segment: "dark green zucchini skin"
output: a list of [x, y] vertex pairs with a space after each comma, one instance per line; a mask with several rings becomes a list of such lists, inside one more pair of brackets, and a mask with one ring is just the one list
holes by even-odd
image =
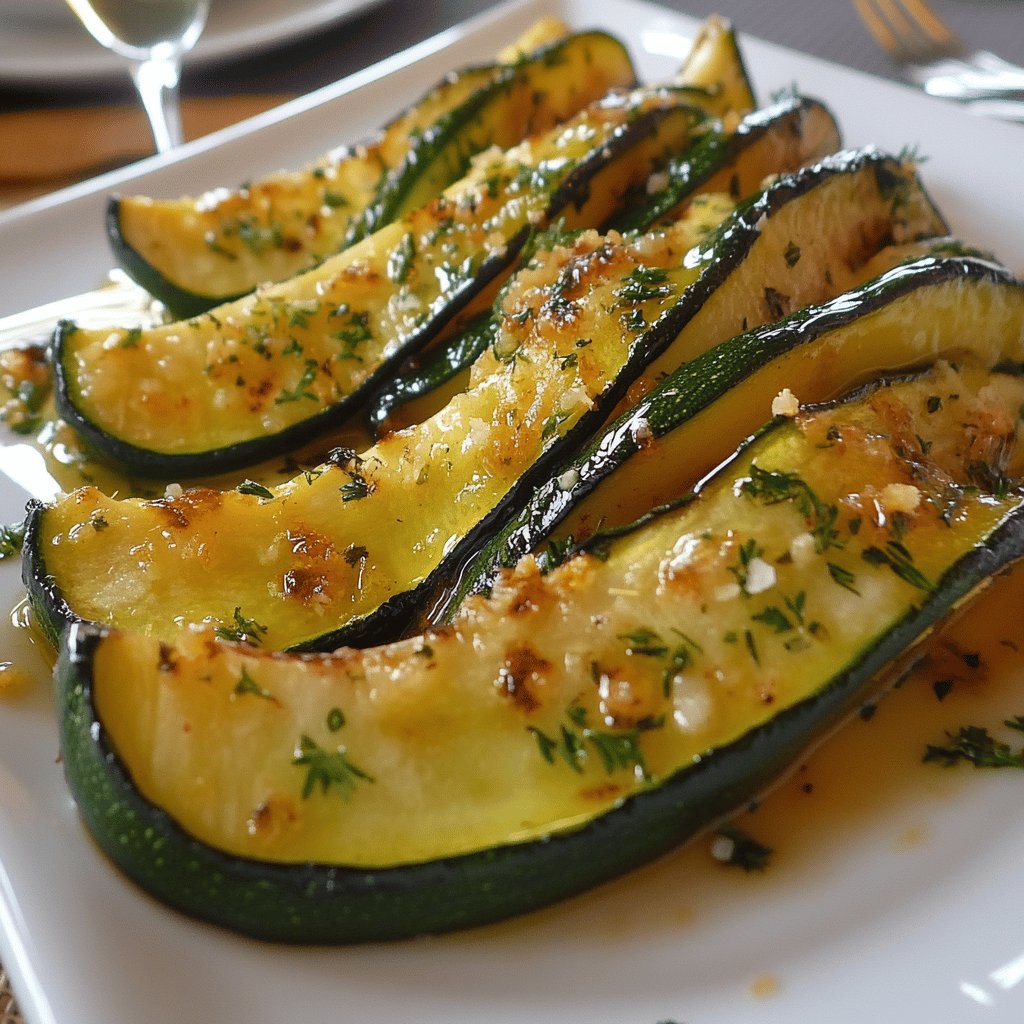
[[[743, 119], [734, 133], [711, 129], [683, 154], [673, 159], [665, 169], [668, 176], [666, 186], [651, 196], [627, 198], [616, 214], [601, 229], [646, 232], [663, 220], [745, 150], [767, 134], [781, 126], [799, 137], [805, 121], [811, 117], [834, 118], [823, 104], [813, 98], [793, 97], [753, 113]], [[371, 398], [367, 408], [367, 421], [372, 432], [378, 436], [387, 432], [389, 419], [399, 407], [442, 389], [461, 374], [464, 378], [473, 363], [489, 344], [488, 332], [496, 329], [496, 322], [487, 327], [482, 317], [455, 336], [441, 340], [404, 368], [400, 368]], [[733, 198], [739, 200], [734, 181], [730, 186]], [[836, 139], [841, 134], [835, 126]]]
[[230, 295], [206, 296], [181, 288], [159, 271], [133, 246], [127, 241], [121, 227], [121, 198], [114, 194], [108, 199], [105, 212], [105, 231], [115, 262], [136, 283], [165, 306], [172, 316], [181, 319], [197, 316], [218, 304], [231, 301], [241, 297], [245, 292]]
[[78, 620], [78, 616], [73, 613], [53, 577], [48, 574], [45, 563], [45, 558], [39, 538], [40, 522], [45, 503], [37, 499], [31, 499], [27, 504], [24, 525], [24, 538], [22, 550], [22, 580], [32, 604], [38, 625], [44, 635], [55, 648], [59, 648], [61, 639], [70, 625]]
[[[167, 454], [140, 447], [108, 434], [80, 412], [71, 396], [72, 385], [63, 356], [65, 339], [75, 326], [64, 320], [56, 328], [51, 346], [54, 375], [54, 392], [59, 416], [97, 450], [117, 462], [131, 467], [136, 474], [165, 480], [207, 476], [238, 469], [288, 452], [340, 425], [363, 408], [380, 381], [389, 377], [401, 360], [419, 351], [484, 289], [508, 270], [535, 230], [527, 225], [510, 240], [501, 255], [489, 257], [481, 264], [476, 275], [451, 293], [442, 310], [427, 320], [372, 373], [361, 386], [323, 410], [271, 435], [256, 437], [231, 445], [194, 452]], [[621, 125], [606, 144], [589, 153], [571, 172], [551, 196], [547, 214], [553, 218], [569, 207], [582, 208], [588, 197], [592, 178], [612, 161], [645, 138], [656, 134], [661, 123], [669, 118], [690, 117], [696, 122], [705, 117], [700, 110], [682, 104], [641, 111], [629, 123]], [[671, 87], [667, 91], [685, 98], [692, 90]]]
[[91, 653], [103, 631], [99, 627], [77, 623], [70, 632], [55, 671], [55, 695], [60, 717], [63, 764], [75, 797], [91, 831], [113, 862], [130, 878], [179, 911], [265, 940], [307, 944], [389, 940], [484, 924], [541, 907], [584, 890], [664, 854], [714, 820], [744, 805], [796, 760], [812, 742], [876, 693], [878, 673], [899, 657], [986, 578], [1024, 555], [1024, 507], [1019, 502], [986, 541], [951, 566], [923, 601], [855, 660], [830, 677], [816, 692], [730, 744], [718, 748], [576, 830], [558, 831], [542, 839], [435, 861], [369, 870], [312, 863], [285, 865], [227, 856], [195, 840], [159, 809], [141, 797], [98, 720], [92, 697]]

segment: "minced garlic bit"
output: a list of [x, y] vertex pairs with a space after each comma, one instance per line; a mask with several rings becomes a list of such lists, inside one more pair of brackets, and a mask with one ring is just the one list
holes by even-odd
[[179, 483], [170, 483], [166, 485], [164, 496], [166, 500], [174, 500], [181, 497], [183, 494], [183, 486]]
[[558, 476], [557, 481], [558, 486], [561, 491], [569, 491], [579, 483], [580, 479], [580, 475], [577, 469], [570, 468]]
[[718, 834], [713, 837], [710, 847], [711, 856], [716, 860], [725, 863], [729, 863], [733, 856], [735, 849], [735, 840], [727, 835]]
[[816, 553], [816, 541], [813, 535], [807, 531], [794, 537], [789, 545], [789, 553], [796, 565], [800, 567], [805, 566]]
[[911, 484], [891, 483], [884, 487], [880, 496], [880, 502], [889, 513], [910, 513], [916, 510], [921, 500], [921, 493], [917, 487]]
[[774, 566], [759, 557], [754, 557], [747, 563], [745, 589], [748, 594], [755, 595], [766, 591], [774, 587], [777, 581], [777, 575]]
[[631, 426], [631, 436], [634, 443], [641, 446], [645, 445], [654, 439], [653, 431], [649, 422], [646, 418], [640, 417], [635, 420]]
[[651, 174], [646, 183], [646, 191], [648, 195], [653, 195], [661, 191], [666, 188], [669, 182], [669, 175], [667, 171], [662, 170]]
[[771, 412], [773, 416], [795, 417], [799, 413], [800, 405], [799, 401], [788, 387], [783, 389], [773, 399]]
[[734, 599], [740, 595], [741, 591], [740, 585], [735, 582], [731, 582], [719, 586], [714, 589], [713, 594], [714, 599], [720, 602]]

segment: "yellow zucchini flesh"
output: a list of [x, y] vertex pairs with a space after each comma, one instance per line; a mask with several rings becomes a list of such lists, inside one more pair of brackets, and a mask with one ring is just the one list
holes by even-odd
[[701, 25], [677, 78], [679, 83], [708, 89], [715, 99], [714, 111], [721, 116], [742, 116], [757, 107], [753, 86], [748, 75], [733, 26], [727, 19], [713, 15]]
[[425, 202], [462, 175], [471, 156], [493, 144], [506, 149], [528, 135], [545, 131], [616, 88], [628, 88], [636, 82], [631, 62], [622, 44], [605, 33], [589, 32], [545, 42], [535, 53], [517, 55], [510, 63], [468, 68], [443, 81], [385, 128], [378, 139], [360, 146], [337, 149], [303, 170], [277, 173], [232, 190], [217, 189], [197, 197], [163, 200], [142, 196], [113, 198], [108, 209], [108, 234], [121, 266], [177, 316], [189, 316], [249, 292], [264, 283], [284, 280], [312, 267], [350, 244], [355, 226], [384, 195], [391, 199], [375, 216], [378, 227]]
[[189, 320], [146, 328], [90, 330], [64, 322], [54, 339], [58, 412], [101, 451], [141, 473], [162, 476], [204, 475], [267, 458], [340, 422], [399, 358], [424, 344], [471, 301], [487, 291], [512, 264], [529, 235], [559, 217], [570, 227], [601, 223], [615, 209], [619, 198], [686, 143], [706, 115], [687, 104], [687, 90], [655, 89], [607, 97], [559, 127], [529, 139], [510, 150], [482, 153], [467, 176], [425, 206], [385, 227], [311, 271]]
[[[114, 500], [88, 487], [35, 512], [26, 549], [26, 578], [42, 619], [56, 633], [69, 618], [92, 620], [166, 638], [183, 622], [211, 622], [230, 629], [237, 616], [260, 623], [267, 646], [334, 645], [343, 638], [377, 636], [392, 614], [404, 624], [418, 593], [431, 587], [464, 552], [473, 551], [494, 518], [507, 517], [555, 458], [586, 441], [627, 394], [634, 401], [649, 389], [649, 366], [664, 363], [673, 368], [750, 326], [771, 321], [787, 303], [800, 304], [841, 291], [853, 270], [896, 232], [933, 229], [937, 218], [910, 169], [876, 153], [844, 154], [772, 185], [759, 200], [716, 230], [717, 239], [695, 242], [709, 227], [704, 206], [670, 229], [634, 238], [583, 233], [570, 247], [558, 247], [518, 274], [503, 296], [501, 329], [492, 349], [474, 364], [471, 386], [425, 423], [390, 435], [357, 457], [351, 453], [261, 494], [194, 489], [158, 501]], [[795, 244], [808, 254], [795, 265], [785, 255]]]
[[532, 558], [501, 579], [490, 600], [473, 598], [450, 628], [379, 648], [320, 656], [273, 655], [187, 630], [171, 645], [134, 635], [76, 627], [57, 671], [65, 770], [85, 819], [110, 857], [147, 888], [190, 913], [266, 937], [318, 942], [390, 937], [477, 923], [549, 902], [653, 857], [750, 798], [871, 693], [876, 674], [1024, 549], [1020, 431], [1024, 384], [1019, 377], [941, 366], [922, 379], [872, 390], [847, 404], [812, 410], [768, 427], [689, 498], [542, 576]]

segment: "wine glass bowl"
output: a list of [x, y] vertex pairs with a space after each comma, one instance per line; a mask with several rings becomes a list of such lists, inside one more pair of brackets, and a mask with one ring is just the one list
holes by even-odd
[[133, 81], [148, 118], [158, 152], [165, 152], [183, 141], [179, 97], [180, 70], [183, 57], [197, 42], [205, 25], [210, 0], [66, 0], [68, 5], [97, 42], [129, 61]]

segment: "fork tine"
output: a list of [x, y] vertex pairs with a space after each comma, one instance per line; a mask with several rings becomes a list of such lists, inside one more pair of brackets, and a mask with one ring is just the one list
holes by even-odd
[[901, 60], [903, 56], [901, 45], [893, 33], [886, 20], [882, 18], [870, 0], [854, 0], [855, 5], [862, 20], [880, 47], [895, 60]]
[[902, 0], [903, 6], [915, 21], [920, 30], [932, 41], [935, 46], [952, 51], [959, 48], [959, 41], [949, 28], [931, 9], [924, 0]]
[[855, 5], [869, 30], [879, 44], [897, 62], [925, 63], [954, 55], [960, 51], [959, 41], [927, 5], [926, 0], [854, 0]]

